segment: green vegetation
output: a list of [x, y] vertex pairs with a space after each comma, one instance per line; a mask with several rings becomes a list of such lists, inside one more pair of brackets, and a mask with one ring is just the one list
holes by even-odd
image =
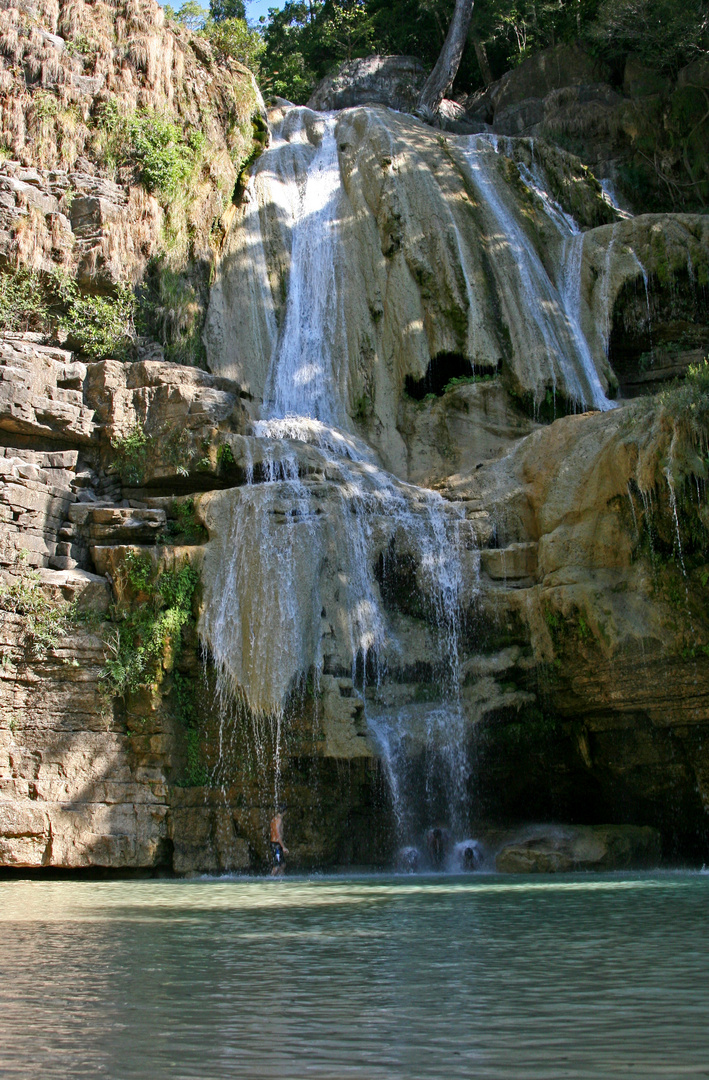
[[8, 270], [0, 274], [0, 323], [5, 331], [22, 332], [30, 331], [43, 332], [50, 319], [50, 308], [47, 293], [43, 287], [42, 276], [38, 271], [24, 268]]
[[225, 470], [235, 465], [235, 459], [231, 445], [227, 443], [222, 443], [217, 450], [217, 465], [220, 470]]
[[48, 274], [22, 267], [10, 267], [0, 274], [0, 322], [5, 330], [16, 332], [30, 331], [51, 334], [58, 328], [68, 334], [68, 344], [96, 360], [107, 357], [124, 358], [133, 345], [135, 334], [133, 324], [136, 302], [129, 285], [118, 285], [111, 296], [83, 296], [76, 282], [60, 271]]
[[134, 115], [128, 123], [131, 156], [140, 165], [142, 183], [150, 191], [158, 192], [167, 200], [174, 199], [190, 181], [195, 170], [200, 163], [206, 140], [202, 132], [195, 130], [187, 133], [168, 117], [151, 111], [143, 111]]
[[206, 307], [206, 281], [199, 274], [199, 268], [188, 266], [186, 270], [176, 269], [163, 255], [150, 260], [144, 280], [138, 291], [138, 306], [136, 314], [136, 322], [140, 332], [163, 345], [166, 359], [172, 362], [201, 367], [206, 365], [206, 354], [202, 338], [202, 331]]
[[60, 326], [68, 335], [68, 340], [83, 353], [95, 359], [110, 357], [118, 359], [124, 359], [136, 339], [133, 323], [136, 306], [136, 300], [132, 290], [128, 285], [119, 285], [112, 296], [82, 296], [75, 282], [64, 281], [61, 289], [67, 312], [60, 318]]
[[491, 374], [472, 374], [474, 375], [454, 377], [449, 380], [442, 389], [444, 394], [450, 390], [462, 385], [471, 385], [483, 382], [490, 382], [494, 380], [495, 376]]
[[199, 574], [186, 562], [176, 570], [159, 569], [150, 553], [128, 551], [121, 567], [121, 586], [132, 602], [115, 605], [112, 611], [114, 630], [106, 645], [108, 654], [102, 676], [105, 693], [109, 697], [120, 697], [160, 682], [164, 666], [172, 666], [181, 651], [183, 630], [192, 619], [192, 600], [199, 581]]
[[[704, 53], [708, 48], [709, 6], [702, 0], [584, 0], [475, 0], [467, 46], [463, 56], [454, 90], [468, 92], [487, 84], [534, 53], [556, 44], [577, 42], [620, 73], [628, 54], [669, 74]], [[272, 10], [264, 32], [266, 47], [261, 65], [270, 91], [304, 104], [317, 81], [341, 62], [376, 52], [419, 56], [428, 67], [434, 64], [444, 40], [453, 7], [451, 0], [289, 0], [280, 11]]]
[[684, 380], [673, 384], [659, 394], [659, 400], [664, 409], [679, 425], [694, 443], [706, 448], [709, 441], [709, 360], [705, 358], [700, 364], [690, 365]]
[[202, 543], [207, 537], [207, 532], [201, 524], [196, 520], [194, 502], [191, 497], [183, 501], [175, 502], [170, 510], [171, 516], [168, 520], [165, 533], [158, 537], [158, 543], [175, 543], [178, 539], [187, 544]]
[[186, 0], [177, 11], [169, 5], [165, 5], [165, 15], [208, 40], [220, 59], [233, 58], [258, 74], [260, 68], [260, 59], [266, 46], [263, 38], [257, 30], [248, 27], [243, 0], [211, 0], [208, 12], [195, 0]]
[[175, 671], [172, 682], [172, 694], [175, 705], [175, 716], [185, 729], [186, 752], [186, 767], [183, 775], [177, 783], [178, 787], [204, 786], [209, 783], [210, 777], [202, 758], [196, 688], [194, 680]]
[[149, 449], [152, 443], [152, 437], [145, 432], [143, 426], [139, 421], [124, 435], [111, 439], [111, 447], [115, 452], [115, 456], [111, 464], [118, 472], [123, 482], [128, 485], [135, 486], [140, 485], [145, 477]]
[[39, 658], [58, 645], [61, 639], [77, 621], [77, 613], [74, 605], [50, 599], [42, 588], [40, 572], [27, 565], [28, 553], [23, 550], [18, 553], [12, 572], [5, 581], [0, 581], [0, 610], [13, 613], [23, 617], [23, 644], [35, 658]]

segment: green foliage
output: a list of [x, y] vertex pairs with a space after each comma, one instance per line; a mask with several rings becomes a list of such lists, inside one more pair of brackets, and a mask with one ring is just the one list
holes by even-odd
[[624, 62], [628, 54], [633, 54], [650, 66], [673, 73], [693, 59], [707, 51], [709, 23], [709, 7], [705, 0], [646, 0], [601, 0], [596, 21], [589, 27], [588, 37], [605, 60]]
[[198, 573], [187, 563], [177, 570], [159, 570], [150, 554], [128, 551], [121, 569], [124, 585], [133, 595], [131, 606], [115, 606], [111, 615], [116, 628], [106, 644], [107, 656], [101, 676], [107, 697], [121, 697], [160, 681], [164, 663], [170, 658], [173, 662], [181, 649], [183, 628], [192, 620], [192, 601], [199, 579]]
[[216, 21], [210, 21], [204, 26], [203, 34], [211, 43], [219, 57], [231, 57], [258, 73], [260, 69], [260, 59], [265, 49], [265, 43], [259, 31], [250, 29], [243, 18], [231, 17]]
[[477, 383], [494, 381], [495, 376], [488, 374], [484, 374], [476, 375], [475, 374], [468, 376], [452, 377], [445, 385], [443, 389], [443, 393], [462, 385], [472, 385]]
[[76, 621], [77, 616], [74, 605], [54, 601], [47, 596], [42, 588], [40, 572], [27, 566], [27, 551], [20, 551], [8, 581], [0, 581], [0, 610], [20, 615], [24, 618], [23, 631], [24, 643], [34, 657], [41, 657], [55, 647]]
[[198, 131], [186, 133], [171, 119], [154, 111], [146, 110], [133, 115], [129, 121], [130, 153], [141, 169], [141, 180], [148, 190], [158, 193], [165, 199], [173, 199], [188, 185], [197, 166], [201, 161], [205, 141], [202, 133]]
[[244, 0], [209, 0], [209, 14], [212, 20], [216, 23], [220, 23], [231, 20], [239, 20], [244, 21], [246, 18], [246, 12]]
[[202, 754], [196, 689], [194, 680], [187, 677], [176, 671], [173, 676], [172, 693], [176, 717], [185, 729], [186, 755], [186, 767], [183, 776], [176, 784], [180, 787], [204, 786], [209, 783], [209, 773], [203, 761]]
[[138, 291], [138, 305], [136, 320], [140, 332], [162, 344], [168, 361], [195, 366], [204, 366], [206, 358], [202, 335], [206, 304], [203, 283], [191, 279], [192, 267], [185, 271], [175, 269], [161, 256], [150, 261], [144, 280]]
[[709, 439], [709, 360], [705, 359], [699, 364], [690, 365], [684, 380], [673, 384], [659, 394], [659, 399], [666, 412], [681, 426], [695, 443], [706, 446]]
[[220, 445], [217, 451], [217, 464], [220, 469], [227, 469], [235, 464], [235, 460], [231, 444], [225, 443]]
[[158, 543], [175, 543], [178, 539], [186, 544], [200, 543], [207, 539], [207, 532], [201, 524], [196, 520], [194, 503], [194, 499], [190, 498], [173, 504], [170, 517], [167, 523], [166, 532], [158, 538]]
[[70, 344], [90, 356], [99, 359], [109, 356], [122, 358], [134, 341], [133, 319], [135, 299], [129, 285], [119, 285], [111, 297], [83, 296], [74, 280], [59, 271], [49, 274], [42, 274], [35, 270], [20, 267], [9, 269], [0, 274], [0, 323], [5, 330], [50, 333], [57, 324], [68, 334]]
[[111, 464], [118, 472], [123, 483], [134, 486], [141, 485], [145, 477], [149, 450], [153, 441], [151, 436], [146, 433], [141, 423], [137, 423], [124, 435], [111, 439], [111, 447], [115, 452], [115, 456]]
[[207, 11], [195, 0], [186, 0], [177, 11], [166, 7], [166, 15], [193, 31], [199, 31], [204, 25], [207, 18]]
[[118, 285], [111, 297], [93, 296], [82, 296], [75, 282], [67, 280], [61, 287], [62, 296], [66, 304], [66, 314], [60, 319], [60, 324], [67, 333], [70, 341], [82, 352], [96, 359], [110, 357], [123, 359], [134, 343], [135, 335], [133, 321], [136, 308], [136, 299], [129, 285]]
[[19, 268], [7, 270], [0, 274], [0, 324], [5, 331], [16, 332], [36, 331], [45, 332], [50, 314], [47, 294], [43, 284], [42, 276], [38, 271]]

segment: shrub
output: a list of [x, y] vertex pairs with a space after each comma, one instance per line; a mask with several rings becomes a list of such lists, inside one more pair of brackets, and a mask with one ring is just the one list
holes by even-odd
[[178, 125], [165, 116], [146, 110], [135, 115], [129, 122], [130, 149], [131, 155], [140, 166], [142, 183], [151, 191], [159, 193], [168, 199], [175, 198], [190, 181], [196, 166], [201, 157], [205, 140], [201, 132], [196, 131], [186, 137]]
[[149, 554], [130, 551], [126, 555], [121, 570], [123, 582], [134, 593], [134, 604], [130, 608], [114, 607], [112, 615], [116, 630], [106, 644], [107, 656], [102, 675], [104, 690], [109, 697], [120, 697], [160, 681], [163, 662], [169, 652], [174, 659], [179, 653], [182, 642], [182, 630], [192, 619], [192, 601], [199, 579], [198, 573], [187, 562], [178, 570], [160, 570]]
[[137, 423], [124, 435], [111, 439], [111, 447], [116, 453], [111, 465], [119, 472], [122, 481], [129, 485], [141, 485], [145, 477], [149, 447], [152, 443], [152, 437], [146, 433], [141, 423]]
[[689, 366], [684, 380], [675, 383], [660, 393], [659, 399], [666, 412], [683, 428], [691, 440], [705, 447], [709, 438], [709, 360], [705, 358], [701, 363]]
[[23, 633], [25, 646], [37, 657], [45, 655], [48, 650], [54, 648], [76, 620], [76, 612], [73, 605], [51, 600], [43, 591], [39, 571], [27, 567], [27, 551], [20, 551], [14, 566], [15, 573], [9, 581], [0, 582], [0, 610], [14, 613], [24, 617]]
[[226, 18], [220, 21], [208, 21], [202, 33], [210, 41], [218, 56], [233, 58], [258, 74], [260, 67], [260, 59], [266, 49], [263, 37], [255, 30], [250, 29], [243, 18]]
[[70, 339], [83, 352], [97, 360], [108, 357], [123, 358], [134, 342], [135, 334], [133, 322], [136, 306], [135, 297], [129, 285], [119, 285], [112, 297], [82, 296], [74, 282], [64, 284], [63, 293], [67, 306], [66, 314], [61, 318], [61, 326], [68, 334]]
[[50, 314], [46, 291], [43, 285], [42, 277], [38, 271], [18, 267], [0, 274], [0, 323], [5, 331], [16, 332], [37, 331], [42, 333], [46, 330]]

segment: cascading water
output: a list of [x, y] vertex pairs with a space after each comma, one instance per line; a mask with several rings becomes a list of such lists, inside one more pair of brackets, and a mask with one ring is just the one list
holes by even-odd
[[[500, 140], [494, 136], [473, 136], [461, 142], [471, 178], [496, 227], [491, 233], [490, 242], [494, 266], [515, 279], [517, 287], [515, 292], [522, 297], [528, 317], [529, 348], [547, 365], [547, 373], [556, 388], [558, 374], [562, 374], [567, 394], [581, 406], [605, 410], [613, 408], [614, 404], [605, 395], [587, 342], [580, 326], [578, 307], [582, 237], [570, 241], [564, 248], [561, 261], [563, 269], [558, 286], [552, 281], [520, 219], [500, 192], [495, 156], [500, 150]], [[529, 187], [539, 193], [549, 218], [561, 235], [570, 236], [575, 228], [571, 219], [543, 192], [543, 186], [528, 169]], [[503, 297], [511, 295], [509, 289], [500, 289]]]
[[[384, 672], [405, 665], [405, 649], [383, 604], [377, 567], [401, 556], [414, 560], [417, 586], [429, 610], [440, 687], [435, 704], [414, 709], [417, 721], [423, 712], [426, 790], [445, 789], [445, 815], [458, 834], [463, 825], [467, 775], [465, 719], [461, 705], [458, 650], [463, 581], [459, 555], [462, 512], [433, 492], [401, 482], [379, 468], [369, 447], [351, 433], [345, 403], [348, 399], [347, 365], [341, 361], [345, 345], [340, 306], [339, 265], [344, 250], [338, 230], [343, 200], [333, 117], [321, 117], [319, 143], [301, 180], [289, 160], [307, 142], [306, 123], [312, 123], [312, 112], [292, 109], [260, 164], [278, 177], [280, 198], [290, 233], [290, 274], [281, 330], [274, 346], [260, 420], [254, 421], [252, 442], [259, 456], [258, 483], [252, 467], [246, 486], [236, 492], [208, 591], [199, 633], [212, 653], [223, 697], [242, 696], [254, 714], [276, 718], [276, 752], [281, 751], [280, 727], [289, 692], [311, 671], [316, 686], [328, 658], [323, 619], [335, 620], [346, 647], [346, 658], [387, 771], [402, 841], [415, 826], [406, 777], [410, 747], [398, 736], [402, 725], [411, 731], [412, 711], [401, 707], [394, 715], [376, 707], [376, 692]], [[336, 563], [337, 594], [329, 596], [323, 565]], [[290, 189], [284, 194], [285, 177], [291, 176]], [[276, 789], [281, 769], [276, 761]]]
[[[409, 484], [382, 470], [371, 447], [353, 433], [347, 407], [352, 398], [343, 298], [347, 252], [345, 223], [352, 212], [340, 173], [335, 118], [294, 107], [285, 113], [256, 169], [269, 194], [261, 203], [251, 202], [245, 214], [254, 266], [247, 266], [251, 292], [265, 312], [244, 316], [260, 325], [260, 341], [269, 340], [270, 363], [258, 419], [243, 443], [247, 484], [211, 496], [214, 507], [200, 633], [217, 669], [222, 704], [238, 698], [248, 706], [261, 745], [264, 724], [271, 718], [276, 761], [272, 799], [278, 802], [286, 706], [290, 695], [308, 679], [317, 708], [317, 689], [324, 676], [346, 679], [362, 703], [370, 735], [377, 744], [388, 780], [401, 844], [412, 843], [430, 826], [449, 831], [453, 842], [467, 835], [470, 722], [462, 703], [460, 668], [462, 617], [477, 591], [478, 559], [463, 510], [432, 491]], [[530, 350], [537, 355], [545, 379], [562, 377], [566, 394], [583, 406], [611, 409], [581, 329], [579, 287], [583, 239], [568, 216], [546, 196], [541, 178], [531, 170], [526, 181], [536, 190], [562, 240], [565, 268], [554, 283], [501, 189], [490, 139], [458, 139], [489, 224], [488, 241], [495, 275], [514, 282], [500, 293], [524, 303]], [[264, 213], [276, 218], [291, 258], [278, 321], [265, 260]], [[470, 346], [476, 295], [465, 270], [462, 234], [450, 217], [465, 281]], [[416, 631], [426, 642], [411, 654], [406, 607], [415, 607]]]

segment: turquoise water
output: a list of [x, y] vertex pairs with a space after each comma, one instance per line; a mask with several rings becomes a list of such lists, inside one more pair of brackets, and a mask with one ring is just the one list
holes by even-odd
[[169, 881], [7, 881], [0, 883], [0, 1077], [43, 1078], [254, 1078], [314, 1078], [331, 1080], [395, 1078], [526, 1078], [709, 1077], [709, 875], [674, 873], [626, 876], [410, 878], [402, 877]]

